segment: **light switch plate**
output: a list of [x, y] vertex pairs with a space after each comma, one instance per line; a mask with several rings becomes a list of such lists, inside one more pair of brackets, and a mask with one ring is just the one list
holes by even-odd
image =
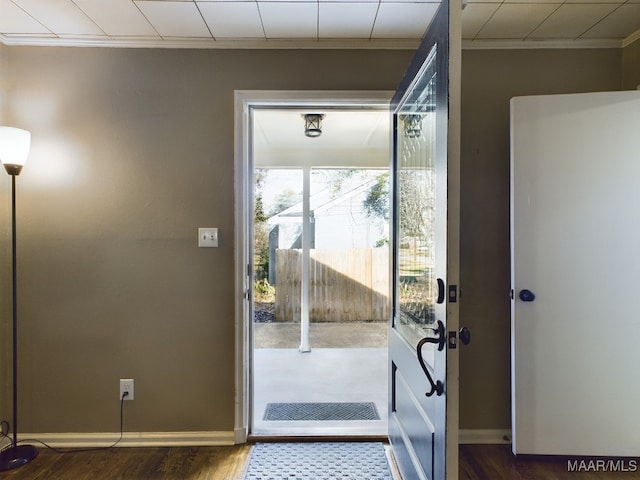
[[218, 228], [198, 228], [198, 247], [218, 247]]

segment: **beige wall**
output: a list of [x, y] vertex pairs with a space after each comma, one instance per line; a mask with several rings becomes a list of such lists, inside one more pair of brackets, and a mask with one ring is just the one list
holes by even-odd
[[634, 42], [623, 49], [622, 58], [623, 89], [627, 90], [640, 88], [640, 39]]
[[[34, 142], [28, 165], [18, 180], [21, 330], [21, 430], [31, 432], [89, 432], [118, 430], [118, 378], [134, 378], [136, 400], [127, 404], [126, 429], [134, 431], [232, 431], [234, 426], [234, 196], [234, 89], [395, 89], [411, 56], [411, 52], [334, 51], [160, 50], [9, 47], [8, 122], [32, 130]], [[215, 226], [220, 228], [220, 249], [197, 249], [197, 227]], [[7, 198], [7, 178], [0, 174], [0, 198]]]
[[483, 429], [510, 428], [510, 323], [509, 196], [509, 101], [512, 96], [614, 90], [620, 87], [620, 50], [549, 50], [463, 51], [461, 177], [461, 283], [463, 290], [461, 308], [461, 324], [470, 327], [473, 337], [472, 345], [461, 348], [460, 394], [461, 398], [460, 423], [462, 428]]
[[7, 47], [0, 43], [0, 124], [4, 124], [4, 113], [5, 105], [6, 77], [7, 73], [6, 60]]
[[[10, 288], [11, 282], [11, 249], [10, 244], [11, 240], [10, 229], [10, 197], [5, 195], [4, 201], [0, 201], [0, 241], [0, 419], [10, 419], [10, 412], [7, 408], [7, 399], [11, 398], [11, 334], [9, 329], [11, 322], [11, 292]], [[8, 72], [7, 63], [7, 54], [8, 48], [0, 43], [0, 125], [6, 125], [6, 97]], [[0, 185], [6, 185], [9, 179], [4, 173], [4, 168], [0, 168]]]
[[[21, 430], [33, 432], [82, 432], [117, 431], [118, 423], [117, 379], [128, 376], [136, 379], [136, 401], [127, 404], [126, 428], [132, 431], [230, 431], [233, 427], [234, 312], [233, 307], [233, 91], [237, 89], [395, 89], [413, 53], [402, 51], [209, 51], [4, 47], [8, 64], [6, 121], [33, 131], [34, 143], [28, 166], [18, 180], [21, 331]], [[461, 428], [509, 428], [508, 101], [512, 95], [617, 89], [620, 84], [620, 50], [524, 51], [466, 51], [463, 56], [462, 169], [462, 322], [473, 330], [473, 343], [461, 350]], [[220, 227], [220, 249], [197, 249], [194, 236], [198, 226]], [[3, 318], [7, 318], [9, 295], [5, 275], [1, 294]], [[0, 198], [8, 198], [8, 177], [0, 175]], [[8, 389], [2, 389], [2, 417], [8, 417]], [[7, 242], [2, 242], [0, 257], [8, 271]]]

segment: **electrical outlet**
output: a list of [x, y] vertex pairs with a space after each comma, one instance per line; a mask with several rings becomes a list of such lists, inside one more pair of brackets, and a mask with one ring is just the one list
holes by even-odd
[[198, 247], [218, 247], [218, 228], [198, 228]]
[[122, 400], [124, 395], [126, 391], [128, 395], [124, 397], [124, 400], [134, 400], [134, 379], [120, 379], [120, 395], [119, 399]]

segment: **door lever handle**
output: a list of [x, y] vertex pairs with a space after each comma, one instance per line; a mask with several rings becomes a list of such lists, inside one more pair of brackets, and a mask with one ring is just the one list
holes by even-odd
[[438, 291], [437, 295], [436, 304], [440, 304], [444, 303], [445, 299], [445, 292], [446, 286], [444, 280], [440, 278], [437, 278], [437, 291]]
[[437, 334], [437, 338], [430, 337], [426, 337], [421, 340], [420, 341], [419, 345], [424, 345], [424, 343], [432, 343], [438, 345], [438, 351], [442, 351], [444, 349], [446, 342], [446, 336], [445, 327], [442, 321], [438, 319], [436, 328], [430, 328]]
[[420, 340], [417, 345], [417, 354], [418, 360], [421, 366], [430, 385], [430, 390], [424, 394], [428, 397], [430, 397], [436, 394], [440, 397], [444, 392], [444, 384], [440, 380], [434, 381], [429, 372], [428, 368], [425, 363], [422, 353], [422, 348], [425, 343], [431, 343], [432, 338], [427, 337]]

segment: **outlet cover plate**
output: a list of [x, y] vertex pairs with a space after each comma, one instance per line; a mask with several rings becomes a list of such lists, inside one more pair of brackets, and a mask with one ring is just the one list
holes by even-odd
[[218, 228], [198, 228], [198, 247], [218, 247]]
[[120, 379], [120, 394], [119, 399], [122, 400], [124, 392], [128, 392], [128, 395], [124, 399], [125, 401], [134, 400], [134, 379]]

